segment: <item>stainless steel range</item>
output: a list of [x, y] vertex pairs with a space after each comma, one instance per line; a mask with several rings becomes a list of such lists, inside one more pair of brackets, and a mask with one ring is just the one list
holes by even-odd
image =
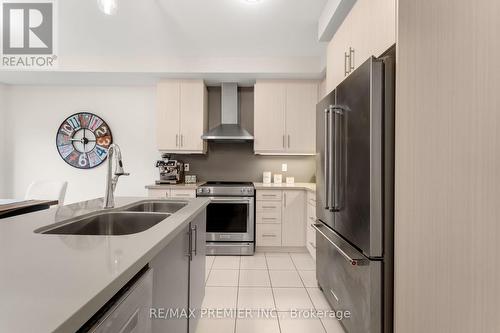
[[211, 201], [207, 208], [206, 234], [208, 255], [253, 255], [255, 248], [255, 189], [252, 183], [240, 182], [208, 182], [197, 189], [197, 197], [209, 197]]

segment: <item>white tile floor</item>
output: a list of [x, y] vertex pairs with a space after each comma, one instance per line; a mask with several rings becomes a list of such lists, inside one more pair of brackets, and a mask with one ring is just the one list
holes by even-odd
[[[204, 309], [214, 310], [235, 309], [248, 311], [251, 315], [242, 315], [243, 312], [237, 312], [237, 315], [220, 315], [210, 318], [206, 316], [200, 320], [197, 333], [329, 333], [340, 333], [344, 332], [337, 320], [333, 319], [302, 319], [292, 318], [291, 310], [298, 309], [314, 311], [319, 310], [330, 310], [329, 306], [317, 284], [315, 273], [315, 262], [308, 253], [258, 253], [253, 256], [227, 256], [207, 257], [206, 293], [203, 305]], [[269, 317], [257, 316], [258, 311], [264, 311]]]

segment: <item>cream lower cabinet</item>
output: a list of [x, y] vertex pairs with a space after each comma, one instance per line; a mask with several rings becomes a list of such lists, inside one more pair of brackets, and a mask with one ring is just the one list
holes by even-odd
[[326, 93], [331, 92], [341, 81], [371, 56], [379, 56], [392, 45], [396, 42], [396, 0], [358, 0], [340, 26], [330, 42], [327, 49]]
[[297, 247], [305, 247], [305, 221], [306, 215], [305, 211], [306, 205], [306, 198], [304, 190], [276, 190], [257, 190], [256, 209], [256, 246]]
[[186, 189], [178, 188], [180, 189], [174, 188], [170, 188], [166, 189], [148, 189], [148, 196], [152, 198], [195, 198], [196, 196], [196, 190], [194, 189]]
[[254, 150], [256, 154], [283, 155], [315, 155], [315, 125], [316, 105], [319, 99], [319, 82], [315, 81], [301, 80], [258, 80], [255, 85], [254, 102]]
[[304, 228], [306, 214], [305, 213], [305, 190], [283, 190], [282, 226], [282, 246], [296, 247], [305, 245], [305, 226]]
[[313, 224], [316, 223], [316, 200], [314, 192], [307, 192], [307, 203], [306, 207], [307, 211], [306, 226], [306, 247], [308, 251], [315, 260], [316, 258], [316, 233], [314, 227], [313, 229]]
[[161, 80], [157, 86], [157, 111], [156, 115], [157, 149], [163, 152], [169, 152], [178, 154], [185, 153], [193, 154], [196, 153], [205, 153], [207, 146], [205, 141], [201, 139], [202, 134], [208, 129], [208, 115], [207, 117], [208, 105], [207, 92], [203, 80]]

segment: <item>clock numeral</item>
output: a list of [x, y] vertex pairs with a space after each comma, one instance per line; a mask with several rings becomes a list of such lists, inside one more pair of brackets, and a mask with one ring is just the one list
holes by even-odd
[[89, 162], [91, 168], [95, 166], [100, 164], [102, 160], [95, 152], [96, 151], [93, 151], [87, 154]]
[[108, 147], [111, 143], [111, 139], [110, 136], [100, 136], [102, 137], [98, 137], [96, 143], [97, 141], [97, 144], [104, 147]]
[[90, 122], [91, 116], [92, 115], [88, 114], [85, 113], [80, 115], [80, 124], [82, 128], [88, 128]]
[[78, 115], [75, 115], [67, 120], [67, 121], [74, 130], [81, 128], [79, 119]]
[[69, 144], [67, 145], [63, 145], [58, 147], [58, 149], [62, 157], [65, 158], [69, 156], [74, 150], [73, 145]]
[[108, 132], [108, 131], [107, 127], [103, 126], [99, 128], [95, 131], [95, 135], [98, 137], [101, 137], [107, 134]]
[[85, 154], [81, 154], [79, 157], [78, 162], [79, 166], [82, 167], [86, 167], [88, 165], [88, 161], [86, 156]]
[[64, 123], [61, 127], [59, 131], [68, 136], [71, 136], [74, 131], [72, 126], [69, 124], [68, 123]]
[[102, 159], [104, 159], [106, 157], [107, 153], [107, 149], [104, 148], [100, 146], [96, 146], [96, 152], [98, 156]]
[[89, 124], [88, 128], [92, 131], [94, 131], [104, 122], [101, 119], [93, 115], [89, 123]]

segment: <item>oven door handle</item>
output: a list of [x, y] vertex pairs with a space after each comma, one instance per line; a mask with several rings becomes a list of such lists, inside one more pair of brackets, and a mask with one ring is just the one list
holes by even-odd
[[253, 201], [253, 197], [223, 197], [225, 198], [219, 197], [208, 197], [211, 201], [212, 202], [234, 203], [243, 203], [247, 204], [252, 202]]

